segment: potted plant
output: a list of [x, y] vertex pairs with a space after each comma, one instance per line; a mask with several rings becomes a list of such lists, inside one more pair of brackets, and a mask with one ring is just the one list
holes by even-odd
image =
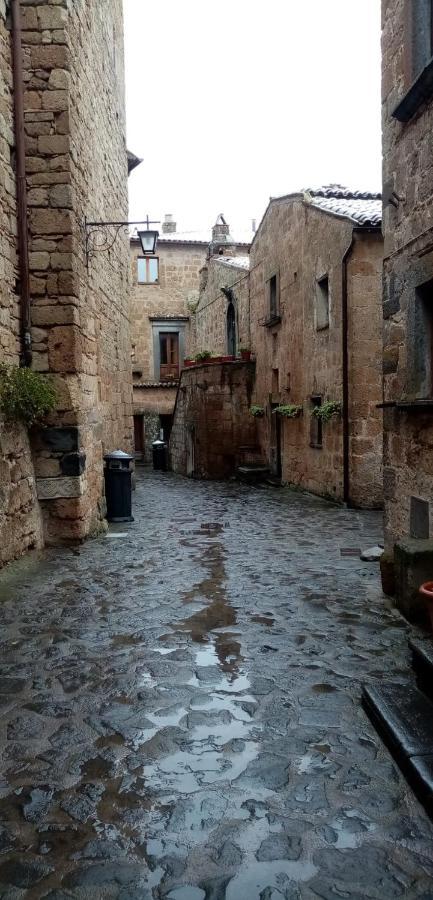
[[194, 358], [196, 363], [205, 363], [210, 361], [212, 355], [210, 351], [202, 351], [198, 353], [197, 353]]
[[248, 362], [250, 361], [251, 357], [251, 352], [250, 348], [242, 347], [243, 346], [239, 347], [239, 352], [242, 360]]
[[265, 411], [263, 407], [258, 405], [252, 405], [249, 410], [251, 415], [256, 418], [260, 418], [264, 416]]
[[186, 357], [184, 360], [184, 367], [190, 367], [194, 366], [196, 360], [190, 357]]
[[287, 405], [281, 405], [277, 407], [273, 410], [273, 413], [277, 413], [283, 417], [290, 419], [297, 418], [302, 414], [303, 410], [302, 405], [289, 404]]
[[315, 406], [312, 411], [312, 415], [323, 423], [329, 422], [332, 418], [340, 416], [342, 411], [342, 404], [338, 401], [327, 401], [320, 406]]
[[426, 604], [431, 626], [432, 633], [433, 631], [433, 581], [428, 581], [421, 585], [419, 591]]

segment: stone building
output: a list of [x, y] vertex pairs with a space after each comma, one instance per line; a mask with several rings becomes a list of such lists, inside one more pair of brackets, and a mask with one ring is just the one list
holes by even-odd
[[[1, 494], [0, 499], [0, 558], [3, 563], [30, 547], [70, 539], [81, 539], [101, 528], [104, 516], [103, 453], [118, 447], [129, 450], [132, 444], [132, 400], [130, 355], [128, 238], [120, 234], [109, 252], [92, 252], [102, 236], [88, 233], [87, 258], [83, 221], [126, 221], [128, 217], [123, 64], [122, 0], [101, 4], [81, 0], [73, 3], [11, 0], [13, 28], [6, 14], [5, 2], [0, 2], [0, 78], [1, 118], [0, 152], [3, 170], [0, 194], [2, 217], [0, 248], [2, 275], [0, 291], [0, 360], [16, 366], [24, 358], [37, 372], [48, 374], [57, 392], [56, 408], [47, 421], [48, 427], [34, 429], [30, 437], [24, 427], [0, 425]], [[30, 319], [22, 314], [28, 292]], [[19, 135], [24, 130], [24, 147]]]
[[195, 320], [191, 318], [199, 299], [199, 290], [208, 259], [219, 258], [227, 254], [234, 260], [237, 255], [245, 256], [251, 241], [250, 233], [232, 238], [229, 227], [223, 216], [219, 216], [211, 232], [178, 232], [176, 223], [171, 215], [166, 215], [154, 256], [143, 258], [139, 241], [135, 237], [131, 241], [132, 291], [132, 356], [135, 446], [136, 458], [148, 462], [150, 458], [152, 442], [162, 429], [167, 440], [170, 436], [179, 376], [185, 357], [199, 350], [195, 329]]
[[[251, 274], [250, 285], [251, 347], [256, 357], [256, 382], [253, 402], [265, 410], [258, 422], [260, 447], [274, 474], [284, 482], [357, 506], [380, 507], [382, 503], [382, 412], [376, 408], [382, 397], [381, 352], [381, 295], [382, 251], [380, 195], [353, 193], [337, 185], [271, 200], [253, 241], [250, 257]], [[316, 417], [315, 408], [332, 402], [338, 412], [328, 422]], [[297, 407], [297, 417], [286, 417], [284, 407]]]
[[[382, 92], [383, 101], [384, 287], [383, 307], [384, 327], [384, 477], [386, 546], [391, 549], [397, 540], [419, 541], [433, 537], [433, 418], [433, 49], [432, 4], [418, 0], [405, 4], [400, 0], [384, 0], [382, 44], [383, 55]], [[433, 575], [431, 556], [424, 577]]]
[[[380, 507], [382, 503], [382, 411], [377, 408], [382, 399], [381, 277], [382, 273], [381, 195], [353, 193], [338, 186], [272, 199], [252, 242], [249, 261], [220, 257], [209, 259], [194, 317], [197, 347], [224, 354], [240, 344], [251, 350], [256, 365], [251, 404], [259, 414], [252, 429], [252, 416], [234, 392], [232, 401], [244, 415], [245, 446], [237, 445], [237, 461], [247, 450], [252, 461], [266, 465], [278, 480], [357, 506]], [[196, 444], [205, 426], [204, 413], [200, 425], [197, 402], [193, 402], [189, 430], [193, 428]], [[326, 423], [312, 411], [318, 406], [330, 410], [329, 403], [335, 404], [333, 417]], [[189, 397], [194, 374], [184, 371], [181, 386]], [[184, 414], [185, 398], [181, 398], [174, 425]], [[190, 440], [187, 427], [183, 443]], [[213, 382], [219, 378], [213, 370]]]

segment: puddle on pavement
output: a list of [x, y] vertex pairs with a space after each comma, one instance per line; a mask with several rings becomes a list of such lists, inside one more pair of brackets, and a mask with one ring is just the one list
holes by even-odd
[[229, 883], [226, 889], [226, 900], [240, 900], [241, 897], [250, 900], [263, 900], [266, 888], [275, 888], [275, 891], [286, 888], [290, 890], [293, 886], [293, 882], [306, 882], [319, 872], [317, 868], [313, 863], [307, 862], [280, 860], [269, 862], [258, 862], [248, 859], [241, 867], [237, 874]]

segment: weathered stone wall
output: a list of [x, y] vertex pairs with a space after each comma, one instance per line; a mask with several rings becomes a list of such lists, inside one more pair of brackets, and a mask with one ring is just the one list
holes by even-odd
[[[86, 269], [82, 226], [84, 220], [127, 220], [127, 171], [125, 137], [122, 0], [97, 4], [79, 0], [72, 5], [63, 0], [57, 4], [34, 2], [23, 7], [26, 143], [30, 214], [30, 250], [34, 367], [39, 371], [53, 373], [59, 393], [58, 407], [49, 424], [76, 429], [68, 445], [61, 433], [47, 445], [42, 431], [35, 442], [36, 468], [47, 541], [84, 537], [99, 528], [104, 512], [102, 459], [104, 452], [119, 447], [130, 451], [132, 443], [132, 397], [130, 355], [128, 238], [121, 234], [109, 253], [95, 254]], [[81, 453], [71, 470], [63, 465], [63, 453]], [[80, 474], [85, 453], [85, 470]]]
[[229, 477], [233, 474], [242, 452], [241, 447], [256, 445], [255, 421], [249, 412], [254, 380], [254, 365], [250, 363], [234, 362], [223, 364], [202, 365], [182, 372], [177, 398], [170, 444], [171, 465], [174, 471], [181, 474], [204, 479], [221, 479]]
[[[0, 247], [0, 363], [19, 366], [20, 350], [20, 318], [19, 295], [16, 289], [17, 265], [16, 232], [16, 195], [15, 176], [11, 160], [14, 152], [14, 129], [10, 32], [6, 26], [6, 13], [5, 2], [0, 2], [0, 163], [2, 175], [0, 186], [0, 212], [1, 216]], [[42, 543], [42, 524], [37, 500], [33, 467], [27, 430], [22, 426], [6, 424], [0, 420], [0, 565], [14, 558], [32, 547], [40, 547]]]
[[[420, 287], [433, 278], [433, 102], [425, 102], [407, 122], [398, 122], [391, 114], [410, 86], [412, 75], [410, 71], [410, 38], [406, 30], [405, 5], [403, 0], [384, 0], [382, 44], [383, 58], [382, 86], [383, 156], [383, 177], [385, 188], [394, 190], [399, 199], [396, 206], [386, 203], [384, 209], [385, 248], [383, 314], [384, 318], [384, 341], [383, 364], [385, 401], [393, 402], [432, 398], [431, 367], [431, 350], [425, 341], [432, 328]], [[385, 541], [388, 548], [403, 537], [426, 537], [433, 534], [432, 465], [433, 423], [431, 411], [415, 405], [409, 408], [393, 407], [384, 410], [384, 432]]]
[[[248, 270], [243, 266], [236, 263], [236, 257], [228, 259], [218, 256], [210, 258], [201, 273], [201, 281], [200, 300], [194, 315], [194, 345], [191, 350], [192, 354], [209, 349], [214, 355], [224, 355], [228, 353], [227, 332], [227, 308], [231, 299], [235, 308], [237, 345], [250, 348], [250, 325], [248, 301], [249, 297], [248, 285], [249, 281]], [[232, 294], [230, 299], [222, 292], [221, 288], [232, 288]]]
[[[141, 247], [137, 241], [131, 241], [132, 296], [131, 301], [131, 320], [134, 361], [143, 373], [136, 380], [143, 382], [151, 382], [155, 380], [153, 350], [152, 327], [149, 317], [190, 316], [189, 303], [197, 303], [200, 279], [200, 270], [205, 262], [207, 249], [205, 245], [165, 243], [159, 240], [156, 254], [159, 260], [159, 278], [156, 284], [142, 284], [138, 282], [137, 259], [142, 256]], [[186, 342], [186, 354], [190, 353], [189, 340], [189, 331], [187, 327]]]
[[[353, 226], [350, 221], [322, 213], [298, 199], [283, 200], [271, 204], [252, 245], [250, 290], [252, 345], [256, 358], [256, 380], [253, 403], [264, 407], [266, 414], [258, 425], [262, 452], [276, 470], [278, 453], [278, 428], [280, 432], [282, 477], [283, 481], [341, 501], [343, 497], [343, 424], [339, 417], [323, 425], [322, 447], [312, 446], [312, 396], [320, 396], [323, 402], [330, 400], [342, 403], [342, 284], [343, 258], [352, 241]], [[380, 292], [381, 255], [380, 236], [368, 238], [368, 247], [360, 237], [355, 243], [348, 271], [350, 366], [350, 499], [355, 504], [373, 506], [381, 505], [380, 466], [380, 414], [375, 405], [381, 401], [380, 348]], [[324, 330], [316, 330], [314, 307], [316, 281], [326, 274], [329, 279], [330, 323]], [[269, 318], [267, 281], [275, 273], [279, 274], [281, 323], [269, 326], [264, 323]], [[279, 426], [271, 407], [277, 405], [302, 404], [304, 414], [298, 419], [281, 419]], [[354, 338], [358, 323], [369, 317], [371, 331], [368, 357], [366, 344]], [[358, 388], [358, 373], [362, 373], [365, 389]]]

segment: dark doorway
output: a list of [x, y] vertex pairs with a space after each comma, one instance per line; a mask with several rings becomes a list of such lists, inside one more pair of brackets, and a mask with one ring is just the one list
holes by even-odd
[[170, 438], [173, 421], [173, 415], [160, 415], [160, 427], [163, 433], [163, 439], [168, 445]]
[[234, 303], [230, 301], [227, 308], [227, 351], [228, 355], [236, 356], [236, 317]]
[[134, 445], [135, 455], [136, 459], [140, 460], [144, 460], [144, 445], [145, 441], [144, 434], [144, 419], [143, 415], [134, 415]]
[[278, 404], [271, 404], [271, 434], [270, 463], [271, 473], [276, 479], [281, 479], [282, 475], [282, 421], [280, 415], [274, 411]]

